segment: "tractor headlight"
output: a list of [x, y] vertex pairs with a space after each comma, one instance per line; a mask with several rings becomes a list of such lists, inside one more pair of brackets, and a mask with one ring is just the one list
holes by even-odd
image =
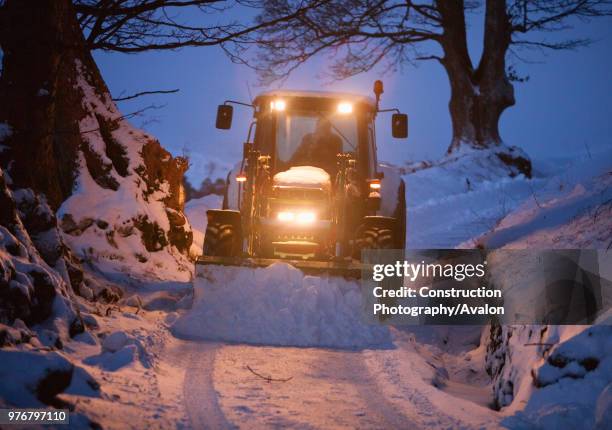
[[281, 99], [277, 99], [270, 102], [270, 107], [272, 111], [285, 111], [286, 107], [286, 101]]
[[304, 211], [296, 212], [286, 211], [282, 211], [277, 213], [277, 219], [282, 222], [295, 222], [299, 224], [311, 224], [316, 220], [316, 216], [315, 212], [311, 211]]
[[297, 218], [297, 222], [301, 224], [308, 224], [314, 222], [316, 218], [316, 216], [314, 212], [299, 212]]
[[295, 214], [292, 212], [284, 211], [277, 213], [277, 218], [279, 221], [288, 222], [293, 221], [295, 218]]
[[353, 105], [351, 103], [347, 102], [341, 102], [340, 104], [339, 102], [337, 109], [339, 114], [348, 114], [352, 113], [353, 109]]

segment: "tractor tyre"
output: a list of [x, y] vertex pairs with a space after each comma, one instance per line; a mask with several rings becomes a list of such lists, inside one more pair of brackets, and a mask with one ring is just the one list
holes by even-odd
[[381, 227], [371, 226], [360, 231], [356, 240], [353, 254], [353, 258], [357, 259], [361, 259], [361, 251], [365, 249], [395, 249], [395, 244], [394, 233], [392, 229]]
[[394, 234], [393, 230], [387, 228], [377, 227], [370, 227], [364, 231], [362, 237], [358, 241], [361, 249], [394, 249], [395, 245]]
[[225, 223], [214, 222], [207, 225], [203, 249], [203, 254], [207, 256], [213, 256], [232, 257], [240, 255], [240, 239], [234, 225]]

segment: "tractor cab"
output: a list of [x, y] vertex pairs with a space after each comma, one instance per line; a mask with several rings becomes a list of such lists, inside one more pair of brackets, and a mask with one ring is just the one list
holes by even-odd
[[345, 154], [355, 160], [360, 176], [367, 177], [375, 177], [376, 167], [374, 120], [376, 113], [375, 102], [369, 98], [343, 94], [306, 92], [277, 91], [263, 94], [255, 99], [257, 125], [254, 138], [254, 147], [263, 154], [270, 155], [273, 172], [280, 172], [296, 166], [311, 166], [321, 168], [334, 178], [338, 171], [337, 154]]
[[[327, 92], [287, 91], [273, 91], [262, 93], [250, 104], [228, 100], [218, 108], [216, 128], [227, 129], [231, 127], [234, 105], [247, 105], [253, 109], [253, 117], [243, 149], [243, 159], [229, 175], [223, 209], [208, 211], [209, 225], [205, 239], [204, 256], [242, 256], [299, 260], [325, 260], [350, 258], [360, 253], [355, 233], [364, 228], [368, 217], [389, 218], [379, 215], [381, 181], [384, 176], [377, 161], [375, 135], [375, 117], [379, 113], [378, 104], [382, 86], [375, 85], [376, 100], [358, 95]], [[407, 130], [407, 116], [394, 109], [392, 128], [394, 137], [405, 137]]]

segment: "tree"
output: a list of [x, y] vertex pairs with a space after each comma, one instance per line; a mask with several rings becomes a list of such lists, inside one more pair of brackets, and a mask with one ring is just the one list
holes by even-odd
[[[469, 54], [466, 33], [466, 14], [481, 7], [480, 1], [446, 0], [433, 1], [389, 0], [330, 0], [311, 9], [299, 12], [295, 18], [258, 31], [258, 42], [263, 49], [248, 63], [257, 70], [264, 82], [282, 79], [313, 56], [330, 52], [336, 59], [331, 68], [332, 76], [341, 79], [371, 70], [375, 65], [382, 64], [392, 68], [419, 61], [436, 61], [444, 67], [449, 80], [451, 92], [449, 106], [453, 133], [449, 153], [465, 145], [478, 148], [487, 148], [501, 144], [498, 123], [503, 112], [515, 103], [513, 81], [517, 79], [515, 71], [506, 64], [508, 53], [520, 48], [558, 50], [578, 48], [588, 43], [587, 39], [559, 39], [550, 34], [568, 28], [574, 20], [584, 20], [612, 14], [612, 2], [603, 0], [486, 0], [484, 14], [484, 37], [482, 54], [475, 66]], [[309, 1], [271, 0], [261, 2], [260, 23], [282, 16], [288, 16], [304, 6]]]

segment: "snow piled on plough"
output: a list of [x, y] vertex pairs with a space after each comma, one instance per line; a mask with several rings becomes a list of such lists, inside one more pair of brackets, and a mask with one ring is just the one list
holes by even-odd
[[391, 346], [391, 335], [387, 326], [366, 325], [362, 320], [362, 299], [358, 281], [335, 277], [318, 277], [305, 275], [299, 270], [285, 263], [279, 262], [265, 268], [206, 266], [201, 268], [194, 284], [194, 299], [192, 309], [178, 319], [173, 325], [172, 330], [177, 337], [189, 339], [214, 340], [242, 343], [293, 346], [312, 346], [353, 349]]

